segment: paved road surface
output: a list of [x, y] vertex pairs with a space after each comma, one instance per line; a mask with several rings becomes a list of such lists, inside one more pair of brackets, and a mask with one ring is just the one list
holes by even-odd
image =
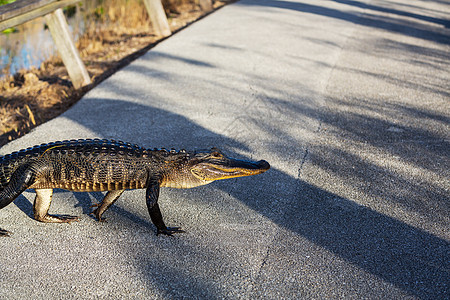
[[69, 111], [1, 149], [2, 154], [52, 140], [94, 137], [119, 139], [151, 147], [200, 148], [216, 146], [233, 157], [269, 160], [273, 169], [262, 175], [219, 182], [189, 190], [163, 189], [160, 201], [167, 224], [181, 226], [188, 232], [172, 237], [156, 236], [146, 211], [143, 190], [127, 191], [105, 215], [110, 221], [100, 225], [89, 216], [90, 205], [102, 199], [101, 193], [75, 193], [59, 190], [54, 196], [51, 212], [82, 216], [77, 224], [41, 224], [31, 218], [34, 193], [30, 190], [0, 212], [0, 226], [14, 232], [13, 237], [0, 239], [0, 299], [168, 299], [191, 298], [263, 299], [334, 298], [377, 299], [449, 299], [450, 246], [449, 222], [450, 4], [446, 1], [385, 0], [373, 1], [341, 0], [332, 1], [244, 0], [225, 7], [171, 37], [91, 91]]

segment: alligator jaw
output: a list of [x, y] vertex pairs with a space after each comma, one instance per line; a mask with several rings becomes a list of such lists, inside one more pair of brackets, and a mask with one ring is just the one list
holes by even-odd
[[191, 173], [196, 177], [202, 180], [210, 182], [212, 181], [225, 179], [255, 175], [260, 174], [268, 170], [271, 167], [267, 161], [263, 160], [256, 162], [226, 158], [225, 157], [221, 160], [214, 160], [203, 162], [195, 166], [191, 169]]

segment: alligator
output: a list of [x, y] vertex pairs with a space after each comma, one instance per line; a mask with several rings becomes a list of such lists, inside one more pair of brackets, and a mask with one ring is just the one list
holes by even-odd
[[[94, 209], [92, 213], [99, 221], [104, 221], [103, 214], [121, 195], [127, 189], [146, 189], [146, 203], [150, 217], [157, 230], [156, 234], [171, 235], [175, 233], [185, 232], [179, 227], [166, 227], [158, 203], [160, 187], [183, 188], [191, 188], [207, 184], [217, 180], [260, 174], [268, 170], [270, 166], [268, 162], [261, 160], [256, 162], [229, 158], [218, 149], [190, 151], [183, 150], [149, 149], [120, 141], [100, 139], [81, 139], [54, 142], [35, 146], [0, 157], [0, 209], [8, 205], [27, 189], [35, 189], [36, 195], [33, 206], [34, 220], [47, 223], [67, 223], [78, 221], [78, 217], [69, 215], [52, 215], [48, 213], [54, 188], [80, 192], [107, 191], [101, 203], [91, 205]], [[0, 228], [0, 236], [10, 236], [11, 232]]]

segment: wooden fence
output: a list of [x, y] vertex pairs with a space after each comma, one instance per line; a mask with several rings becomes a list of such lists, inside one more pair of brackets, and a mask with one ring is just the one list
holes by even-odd
[[[72, 39], [66, 19], [61, 8], [80, 2], [82, 0], [18, 0], [12, 3], [0, 6], [0, 31], [16, 26], [39, 17], [44, 16], [45, 20], [74, 87], [77, 89], [91, 83], [91, 80]], [[143, 0], [150, 18], [151, 23], [158, 35], [165, 37], [171, 35], [171, 33], [161, 0]], [[212, 10], [211, 0], [200, 0], [200, 4], [203, 10], [207, 11]]]

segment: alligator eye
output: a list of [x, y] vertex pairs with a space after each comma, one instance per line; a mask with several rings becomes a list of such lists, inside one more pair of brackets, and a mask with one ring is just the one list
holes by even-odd
[[215, 151], [211, 153], [211, 156], [214, 158], [221, 158], [223, 157], [221, 153], [216, 151]]

